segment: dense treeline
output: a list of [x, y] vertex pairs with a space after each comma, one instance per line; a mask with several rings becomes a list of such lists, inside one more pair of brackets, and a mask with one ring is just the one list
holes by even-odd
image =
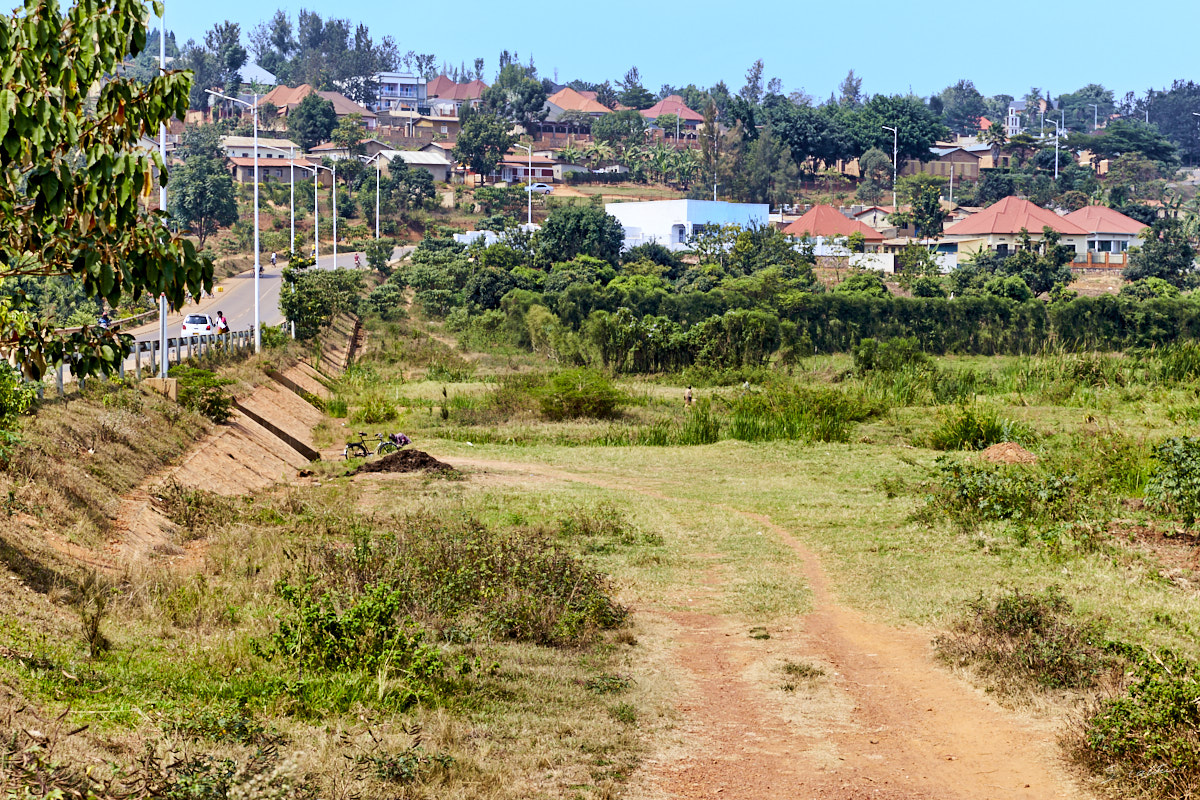
[[[377, 293], [393, 297], [398, 285], [413, 288], [417, 305], [469, 339], [536, 350], [558, 363], [600, 366], [615, 372], [663, 372], [698, 367], [722, 370], [755, 367], [815, 353], [847, 352], [864, 339], [912, 338], [929, 354], [1026, 354], [1052, 347], [1105, 350], [1160, 346], [1181, 339], [1200, 339], [1200, 303], [1161, 281], [1134, 283], [1141, 291], [1094, 298], [1077, 298], [1064, 287], [1071, 280], [1066, 251], [1047, 231], [1045, 241], [1006, 258], [987, 253], [948, 275], [904, 275], [916, 296], [893, 296], [876, 273], [852, 271], [830, 292], [814, 279], [811, 254], [774, 228], [714, 230], [692, 244], [699, 263], [686, 263], [659, 245], [645, 245], [621, 254], [616, 221], [594, 206], [558, 209], [535, 235], [514, 231], [501, 243], [467, 247], [445, 239], [428, 238]], [[1151, 290], [1159, 284], [1169, 290], [1164, 297]]]

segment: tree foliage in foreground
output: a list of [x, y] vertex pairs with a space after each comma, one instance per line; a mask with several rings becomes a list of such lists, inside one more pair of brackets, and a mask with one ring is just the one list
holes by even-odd
[[[66, 10], [50, 0], [28, 0], [0, 25], [0, 52], [7, 54], [0, 66], [0, 269], [0, 277], [69, 275], [78, 280], [85, 294], [118, 305], [124, 298], [163, 293], [174, 309], [183, 306], [186, 291], [196, 295], [212, 285], [212, 264], [199, 256], [191, 242], [167, 232], [153, 195], [156, 173], [164, 169], [158, 154], [136, 150], [139, 136], [155, 134], [171, 117], [183, 118], [188, 106], [189, 76], [176, 72], [141, 83], [117, 75], [121, 60], [145, 49], [148, 7], [138, 0], [114, 0], [103, 8], [84, 1]], [[128, 338], [90, 328], [68, 335], [49, 330], [28, 317], [25, 298], [18, 292], [0, 310], [0, 342], [31, 377], [42, 377], [50, 365], [74, 353], [73, 371], [85, 375], [114, 370], [128, 348]], [[163, 4], [155, 2], [153, 12], [161, 13]], [[98, 95], [87, 94], [98, 85]]]

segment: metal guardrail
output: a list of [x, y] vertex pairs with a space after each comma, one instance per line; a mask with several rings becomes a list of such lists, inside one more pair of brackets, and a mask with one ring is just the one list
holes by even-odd
[[[125, 379], [130, 371], [126, 363], [132, 358], [132, 370], [134, 379], [140, 381], [144, 377], [155, 377], [159, 374], [161, 361], [165, 358], [168, 368], [173, 364], [178, 365], [187, 359], [202, 355], [215, 349], [227, 351], [254, 349], [253, 329], [226, 333], [168, 338], [165, 352], [161, 352], [161, 342], [157, 340], [135, 342], [132, 353], [120, 362], [118, 369], [118, 378]], [[59, 396], [65, 396], [67, 384], [73, 380], [69, 366], [64, 363], [58, 365], [55, 371], [55, 386]], [[77, 382], [81, 390], [85, 387], [87, 378], [80, 377]]]

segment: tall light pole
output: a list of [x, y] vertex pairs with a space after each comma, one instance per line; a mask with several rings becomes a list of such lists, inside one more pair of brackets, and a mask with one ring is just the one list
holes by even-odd
[[[332, 177], [333, 199], [332, 209], [333, 219], [333, 268], [337, 269], [337, 222], [336, 199], [336, 162], [334, 162], [334, 167], [329, 167], [319, 164], [314, 164], [315, 170], [325, 170], [330, 172]], [[316, 192], [314, 188], [314, 197], [316, 197]], [[319, 230], [319, 221], [317, 224]], [[313, 260], [316, 261], [316, 255]]]
[[364, 163], [369, 164], [373, 161], [375, 161], [377, 174], [376, 187], [375, 217], [375, 238], [377, 241], [380, 237], [380, 225], [379, 221], [380, 203], [380, 180], [383, 151], [381, 151], [374, 156], [365, 159]]
[[308, 166], [300, 165], [300, 169], [313, 171], [314, 179], [314, 267], [316, 262], [318, 254], [319, 211], [318, 204], [318, 182], [319, 173], [317, 167], [310, 165]]
[[1093, 131], [1098, 130], [1098, 104], [1086, 104], [1093, 108], [1094, 114], [1094, 120]]
[[[168, 377], [167, 338], [167, 300], [164, 292], [160, 292], [159, 301], [159, 323], [160, 345], [160, 378], [164, 379]], [[165, 2], [160, 17], [160, 69], [164, 76], [166, 72], [165, 59]], [[159, 145], [160, 157], [164, 170], [166, 163], [166, 127], [165, 123], [160, 126], [160, 140]], [[165, 214], [167, 210], [167, 191], [163, 177], [160, 173], [160, 210]]]
[[281, 148], [265, 145], [260, 145], [264, 149], [274, 150], [281, 153], [288, 152], [291, 169], [290, 179], [291, 183], [290, 210], [291, 222], [291, 229], [290, 252], [295, 253], [295, 183], [294, 179], [295, 163], [295, 148], [291, 147], [286, 151]]
[[514, 143], [516, 146], [527, 150], [528, 156], [527, 179], [526, 183], [527, 199], [527, 224], [532, 225], [532, 145], [528, 146], [518, 143]]
[[1055, 131], [1054, 135], [1055, 139], [1055, 168], [1054, 177], [1057, 182], [1059, 171], [1059, 136], [1061, 127], [1059, 122], [1051, 118], [1048, 121], [1055, 125]]
[[896, 187], [898, 160], [898, 127], [895, 127], [883, 125], [882, 128], [893, 132], [894, 136], [893, 159], [893, 212], [898, 212]]
[[211, 95], [251, 108], [252, 115], [254, 150], [254, 325], [254, 345], [256, 354], [261, 352], [260, 297], [260, 235], [259, 212], [259, 189], [260, 177], [259, 170], [258, 119], [258, 94], [254, 93], [253, 104], [210, 90], [205, 91]]

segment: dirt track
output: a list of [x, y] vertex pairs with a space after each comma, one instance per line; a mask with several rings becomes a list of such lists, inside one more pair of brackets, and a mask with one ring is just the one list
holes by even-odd
[[[875, 623], [835, 601], [817, 557], [784, 529], [760, 515], [720, 506], [762, 524], [793, 550], [814, 593], [815, 610], [759, 641], [748, 636], [744, 626], [712, 614], [671, 612], [637, 601], [638, 611], [670, 637], [671, 660], [679, 675], [675, 704], [679, 722], [671, 741], [658, 742], [646, 768], [631, 781], [632, 798], [769, 798], [921, 800], [972, 800], [1086, 798], [1060, 765], [1052, 725], [1005, 710], [934, 663], [929, 643], [935, 632], [919, 629], [901, 630]], [[499, 480], [518, 474], [521, 485], [543, 481], [578, 481], [621, 491], [664, 497], [614, 476], [576, 473], [535, 464], [448, 459], [470, 477], [486, 475]], [[777, 668], [786, 660], [818, 666], [826, 675], [811, 681], [798, 680], [793, 693], [779, 688], [785, 679]], [[714, 597], [725, 589], [719, 573], [710, 572], [705, 590]]]
[[[640, 800], [719, 798], [837, 800], [975, 800], [1087, 798], [1059, 763], [1053, 725], [1007, 711], [933, 662], [930, 646], [933, 630], [893, 628], [873, 622], [835, 599], [817, 557], [787, 530], [744, 509], [714, 504], [714, 510], [738, 514], [759, 524], [792, 549], [814, 594], [813, 613], [780, 622], [767, 639], [750, 638], [743, 623], [711, 613], [675, 611], [632, 597], [643, 625], [665, 649], [667, 684], [675, 725], [649, 741], [651, 755], [627, 784], [627, 796]], [[227, 492], [267, 484], [293, 469], [292, 458], [253, 431], [239, 431], [236, 424], [200, 446], [175, 474], [178, 480]], [[628, 481], [620, 476], [523, 463], [449, 458], [448, 462], [474, 482], [530, 485], [577, 482], [664, 499], [670, 496]], [[129, 497], [120, 526], [122, 559], [167, 552], [162, 524], [144, 492]], [[821, 674], [795, 680], [791, 692], [780, 687], [788, 680], [779, 669], [786, 662], [811, 665]], [[702, 593], [716, 601], [726, 588], [720, 571], [709, 570]], [[363, 474], [355, 482], [381, 481], [398, 476]], [[292, 424], [308, 413], [297, 406]]]

